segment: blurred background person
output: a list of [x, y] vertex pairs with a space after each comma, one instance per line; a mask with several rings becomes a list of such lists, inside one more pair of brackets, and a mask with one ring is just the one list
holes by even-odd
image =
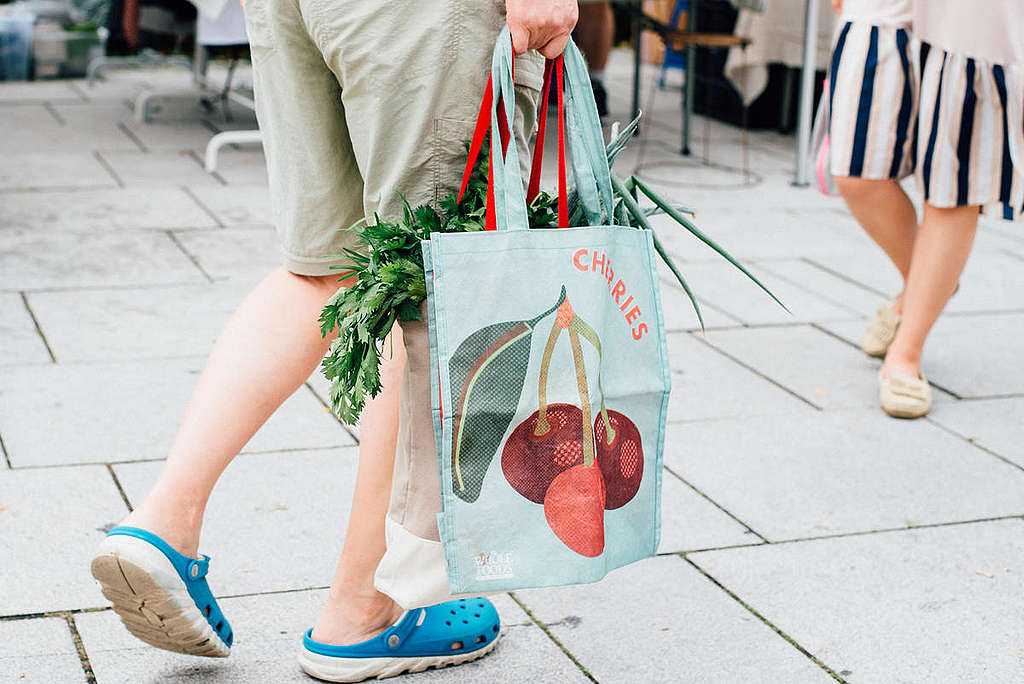
[[607, 96], [604, 78], [605, 70], [614, 39], [615, 25], [611, 4], [607, 2], [580, 2], [579, 7], [579, 17], [574, 34], [574, 39], [586, 59], [599, 115], [603, 118], [608, 115]]

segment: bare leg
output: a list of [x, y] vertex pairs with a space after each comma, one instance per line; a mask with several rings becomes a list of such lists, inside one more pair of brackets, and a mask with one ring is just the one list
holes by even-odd
[[581, 3], [579, 7], [579, 17], [576, 30], [576, 40], [581, 51], [585, 56], [590, 70], [600, 72], [605, 69], [610, 52], [614, 37], [614, 20], [610, 3]]
[[[381, 392], [376, 399], [368, 404], [362, 415], [359, 466], [348, 528], [341, 557], [337, 566], [327, 601], [313, 629], [312, 638], [318, 642], [339, 645], [359, 643], [375, 636], [396, 620], [403, 612], [391, 599], [374, 588], [373, 579], [375, 571], [385, 551], [385, 518], [389, 503], [398, 431], [399, 391]], [[396, 388], [400, 386], [405, 359], [405, 350], [400, 329], [395, 326], [391, 341], [385, 344], [385, 351], [394, 350], [394, 358], [382, 364], [382, 384], [386, 387]]]
[[885, 376], [896, 374], [914, 378], [918, 376], [922, 352], [926, 337], [955, 289], [970, 252], [976, 232], [979, 208], [974, 206], [945, 209], [936, 208], [926, 203], [922, 223], [915, 241], [910, 270], [905, 289], [902, 322], [886, 356], [882, 371]]
[[[917, 217], [913, 204], [897, 181], [891, 179], [879, 180], [869, 180], [853, 177], [836, 177], [835, 182], [854, 217], [868, 234], [883, 250], [898, 270], [906, 283], [908, 277], [917, 228]], [[894, 301], [893, 308], [898, 312], [902, 311], [902, 292]]]

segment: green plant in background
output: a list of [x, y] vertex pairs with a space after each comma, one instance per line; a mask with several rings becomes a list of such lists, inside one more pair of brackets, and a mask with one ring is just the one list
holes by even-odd
[[[374, 215], [374, 224], [364, 220], [347, 229], [355, 232], [361, 250], [346, 249], [343, 255], [349, 262], [339, 267], [345, 285], [328, 302], [319, 317], [323, 336], [338, 332], [321, 365], [323, 373], [331, 382], [330, 397], [333, 410], [345, 424], [356, 423], [368, 397], [376, 396], [381, 388], [379, 369], [383, 345], [395, 322], [421, 320], [420, 305], [427, 297], [421, 243], [433, 233], [471, 232], [484, 230], [487, 188], [487, 158], [482, 154], [460, 202], [451, 193], [435, 206], [426, 204], [412, 208], [406, 201], [402, 218], [391, 222]], [[667, 202], [635, 177], [622, 180], [612, 174], [614, 205], [609, 213], [615, 224], [651, 230], [657, 252], [680, 283], [691, 302], [703, 329], [703, 317], [693, 292], [652, 229], [647, 217], [663, 212], [743, 272], [785, 309], [785, 307], [761, 282], [691, 221], [693, 211]], [[528, 208], [529, 225], [536, 228], [551, 228], [557, 224], [557, 197], [541, 191]], [[633, 135], [640, 117], [636, 117], [606, 148], [609, 168]], [[585, 225], [586, 219], [574, 190], [568, 191], [569, 225]], [[643, 210], [639, 204], [640, 193], [656, 205]]]

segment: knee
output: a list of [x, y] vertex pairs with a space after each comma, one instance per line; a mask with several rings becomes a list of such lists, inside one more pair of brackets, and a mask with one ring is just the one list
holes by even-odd
[[834, 180], [836, 187], [845, 200], [849, 202], [855, 202], [872, 197], [878, 188], [880, 183], [885, 183], [890, 181], [869, 180], [857, 177], [849, 176], [835, 176]]

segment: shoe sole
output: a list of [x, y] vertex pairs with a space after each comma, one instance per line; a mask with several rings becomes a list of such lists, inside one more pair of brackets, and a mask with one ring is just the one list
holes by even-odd
[[317, 679], [330, 682], [359, 682], [370, 678], [385, 679], [403, 674], [420, 672], [433, 668], [438, 669], [470, 662], [485, 656], [495, 648], [500, 638], [500, 634], [492, 642], [477, 650], [460, 654], [418, 657], [366, 658], [341, 658], [322, 655], [304, 649], [300, 651], [298, 658], [300, 666], [305, 673]]
[[171, 563], [160, 551], [145, 541], [121, 535], [115, 535], [106, 539], [91, 563], [92, 576], [101, 583], [102, 594], [113, 604], [113, 608], [131, 634], [146, 643], [161, 649], [191, 655], [211, 657], [227, 657], [231, 649], [217, 634], [194, 602]]

